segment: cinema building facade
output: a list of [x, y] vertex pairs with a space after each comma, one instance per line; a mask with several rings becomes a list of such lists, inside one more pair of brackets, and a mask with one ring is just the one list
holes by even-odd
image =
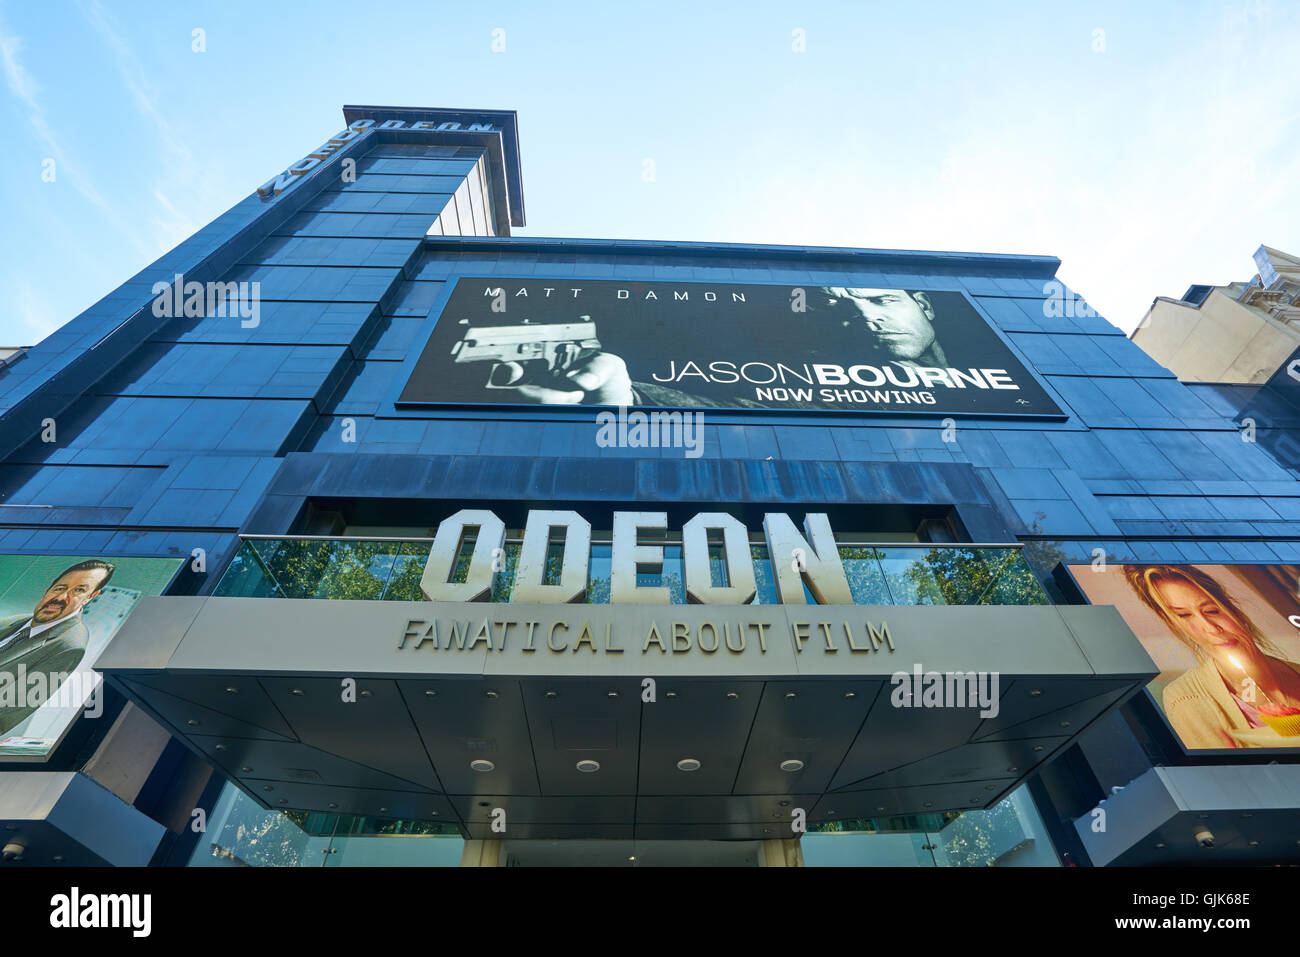
[[1009, 866], [1280, 863], [1300, 859], [1300, 629], [1300, 484], [1206, 393], [1190, 391], [1058, 281], [1054, 257], [720, 244], [512, 238], [525, 213], [515, 113], [346, 106], [345, 129], [1, 371], [0, 808], [11, 856], [32, 864], [275, 865], [647, 864]]

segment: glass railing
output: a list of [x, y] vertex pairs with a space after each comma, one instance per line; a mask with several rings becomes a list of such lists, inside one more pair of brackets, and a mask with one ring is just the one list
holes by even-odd
[[[213, 593], [219, 596], [407, 601], [423, 599], [420, 582], [432, 542], [427, 539], [364, 539], [289, 537], [272, 538], [246, 537]], [[839, 544], [838, 548], [854, 602], [865, 605], [1050, 605], [1050, 600], [1016, 546]], [[638, 585], [668, 587], [672, 603], [686, 604], [681, 544], [665, 543], [662, 569], [658, 573], [638, 575]], [[597, 541], [591, 545], [586, 603], [608, 604], [611, 544]], [[750, 545], [757, 586], [754, 604], [778, 604], [775, 575], [766, 544]], [[520, 549], [519, 540], [507, 540], [490, 599], [496, 602], [510, 601]], [[816, 602], [805, 586], [806, 601]]]

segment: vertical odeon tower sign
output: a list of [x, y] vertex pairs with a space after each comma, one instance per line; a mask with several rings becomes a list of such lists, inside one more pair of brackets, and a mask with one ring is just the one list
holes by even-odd
[[[582, 601], [587, 591], [592, 527], [586, 519], [572, 510], [531, 510], [528, 514], [517, 566], [512, 602], [568, 603]], [[420, 585], [426, 597], [434, 601], [469, 602], [487, 600], [500, 567], [506, 532], [504, 522], [489, 510], [464, 509], [447, 518], [439, 526]], [[819, 604], [854, 604], [828, 517], [822, 513], [807, 513], [801, 531], [785, 513], [767, 513], [762, 525], [774, 568], [778, 595], [782, 604], [806, 604], [804, 584]], [[686, 592], [690, 601], [703, 604], [741, 605], [753, 601], [757, 585], [746, 526], [730, 514], [703, 512], [692, 517], [681, 529]], [[610, 604], [671, 604], [669, 588], [637, 584], [637, 565], [663, 565], [663, 544], [640, 544], [641, 532], [662, 533], [669, 525], [666, 511], [613, 512], [610, 585]], [[722, 584], [715, 584], [710, 566], [710, 532], [721, 538], [724, 550]], [[476, 534], [464, 580], [452, 581], [468, 534]], [[551, 543], [563, 540], [563, 551], [558, 572], [548, 568]]]
[[373, 129], [384, 130], [403, 130], [433, 132], [497, 132], [497, 126], [490, 123], [447, 121], [408, 121], [396, 119], [379, 120], [367, 118], [352, 121], [346, 129], [331, 137], [320, 147], [312, 151], [258, 188], [258, 195], [265, 200], [270, 200], [293, 188], [308, 174], [335, 155], [350, 143]]

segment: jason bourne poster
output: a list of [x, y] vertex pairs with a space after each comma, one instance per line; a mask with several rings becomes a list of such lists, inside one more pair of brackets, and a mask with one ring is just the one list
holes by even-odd
[[887, 288], [563, 279], [507, 279], [459, 278], [399, 399], [399, 404], [468, 403], [622, 406], [940, 414], [1061, 415], [1061, 411], [961, 293]]

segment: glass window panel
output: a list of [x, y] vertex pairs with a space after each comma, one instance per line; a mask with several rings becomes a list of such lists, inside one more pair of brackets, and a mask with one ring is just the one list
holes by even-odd
[[766, 545], [751, 545], [750, 551], [753, 562], [757, 588], [752, 604], [779, 604], [778, 593], [775, 580], [775, 576]]
[[490, 601], [495, 602], [505, 602], [509, 601], [513, 592], [516, 578], [518, 562], [522, 547], [521, 542], [506, 541], [503, 545], [502, 554], [502, 568], [494, 578]]
[[313, 598], [317, 586], [324, 574], [330, 559], [330, 542], [318, 540], [264, 540], [254, 539], [249, 542], [263, 562], [264, 566], [279, 589], [282, 596], [292, 598]]
[[[373, 540], [245, 539], [213, 593], [222, 596], [423, 600], [420, 583], [431, 546], [427, 541]], [[839, 545], [839, 552], [854, 603], [867, 605], [994, 604], [1001, 605], [1050, 604], [1049, 599], [1018, 548], [958, 546], [915, 547]], [[681, 543], [660, 540], [663, 550], [663, 568], [638, 573], [640, 587], [668, 587], [672, 604], [686, 603]], [[611, 546], [607, 541], [591, 546], [587, 603], [608, 604]], [[756, 581], [754, 604], [779, 604], [774, 570], [765, 544], [749, 545]], [[503, 550], [503, 566], [495, 578], [491, 601], [510, 601], [522, 543], [508, 539]], [[712, 584], [719, 586], [727, 582], [722, 544], [712, 541], [708, 556]], [[466, 580], [476, 529], [462, 543], [450, 580]], [[562, 547], [558, 540], [548, 547], [545, 582], [558, 580]], [[816, 602], [805, 583], [804, 596], [809, 605]]]
[[588, 577], [587, 603], [608, 604], [610, 593], [610, 579], [612, 548], [611, 544], [593, 543], [591, 550], [591, 556]]
[[[401, 544], [396, 542], [324, 542], [329, 547], [324, 550], [325, 565], [310, 597], [333, 599], [378, 600], [383, 594], [393, 568], [395, 553]], [[304, 583], [304, 589], [310, 586]]]
[[880, 562], [892, 604], [901, 605], [935, 605], [947, 603], [936, 579], [926, 560], [929, 550], [924, 549], [890, 548], [881, 550]]
[[[715, 587], [727, 587], [731, 584], [728, 579], [727, 557], [724, 544], [720, 542], [716, 543], [710, 542], [708, 546], [710, 577], [710, 584]], [[745, 560], [743, 556], [737, 559], [741, 561]]]
[[280, 597], [280, 593], [271, 577], [266, 571], [260, 558], [246, 541], [243, 543], [213, 592], [213, 595], [235, 597]]
[[1022, 551], [1007, 549], [984, 549], [986, 562], [996, 565], [993, 585], [987, 591], [983, 604], [1004, 605], [1027, 605], [1050, 604], [1051, 600], [1024, 558]]
[[398, 552], [394, 557], [393, 568], [387, 587], [382, 597], [386, 600], [397, 601], [407, 601], [422, 600], [424, 596], [421, 587], [422, 575], [431, 550], [431, 544], [426, 542], [401, 542]]
[[892, 603], [881, 562], [886, 552], [879, 549], [862, 546], [840, 546], [838, 549], [854, 603], [868, 605], [887, 605]]

